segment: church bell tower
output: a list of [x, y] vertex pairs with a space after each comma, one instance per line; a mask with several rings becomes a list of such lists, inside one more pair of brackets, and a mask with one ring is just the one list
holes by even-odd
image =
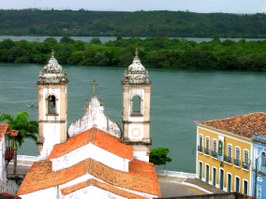
[[142, 64], [138, 56], [137, 49], [132, 64], [128, 68], [124, 75], [122, 82], [123, 104], [122, 116], [123, 126], [123, 132], [122, 139], [126, 144], [133, 145], [134, 151], [134, 158], [145, 161], [149, 162], [149, 155], [151, 142], [150, 131], [150, 105], [151, 87], [151, 83], [148, 76], [148, 72]]
[[52, 55], [47, 65], [40, 71], [38, 83], [38, 113], [39, 133], [37, 142], [38, 148], [40, 155], [40, 159], [44, 159], [48, 157], [54, 145], [56, 144], [65, 142], [67, 138], [67, 85], [68, 81], [66, 72], [63, 70], [61, 64], [60, 66], [54, 56], [54, 52], [52, 52]]

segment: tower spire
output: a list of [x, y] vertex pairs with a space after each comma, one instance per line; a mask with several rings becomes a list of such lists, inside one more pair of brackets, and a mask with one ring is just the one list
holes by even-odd
[[96, 80], [93, 80], [92, 84], [91, 82], [93, 92], [93, 96], [96, 96], [96, 87], [98, 84], [97, 85]]
[[135, 58], [139, 58], [138, 57], [139, 52], [138, 54], [138, 48], [136, 48], [135, 53]]
[[55, 51], [53, 50], [55, 49], [52, 49], [52, 53], [51, 57], [54, 58]]

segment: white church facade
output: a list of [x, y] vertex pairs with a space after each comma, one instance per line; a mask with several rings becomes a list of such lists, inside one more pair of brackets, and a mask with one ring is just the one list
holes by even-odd
[[154, 165], [149, 162], [149, 153], [151, 141], [150, 132], [150, 106], [151, 84], [148, 76], [148, 72], [142, 64], [136, 51], [135, 57], [125, 73], [122, 81], [123, 103], [122, 118], [124, 127], [120, 128], [118, 124], [105, 115], [103, 104], [98, 100], [95, 90], [95, 81], [93, 94], [89, 102], [86, 104], [85, 113], [81, 118], [75, 121], [67, 128], [67, 86], [68, 80], [67, 75], [58, 63], [53, 54], [48, 63], [40, 73], [38, 82], [39, 112], [39, 131], [38, 146], [40, 154], [39, 161], [33, 163], [31, 168], [25, 177], [18, 191], [17, 195], [23, 199], [48, 199], [63, 199], [84, 198], [88, 199], [121, 198], [156, 198], [160, 196], [160, 188]]

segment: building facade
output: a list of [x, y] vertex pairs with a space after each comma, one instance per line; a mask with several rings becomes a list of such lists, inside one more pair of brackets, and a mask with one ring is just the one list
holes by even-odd
[[256, 197], [257, 199], [261, 199], [266, 198], [266, 188], [265, 190], [266, 184], [266, 137], [256, 134], [253, 138], [253, 149], [252, 168], [253, 173], [252, 176], [252, 182], [253, 180], [252, 187], [252, 196]]
[[253, 145], [252, 138], [256, 132], [264, 136], [266, 127], [264, 123], [266, 117], [265, 113], [255, 113], [246, 115], [233, 117], [224, 119], [201, 122], [197, 122], [197, 143], [196, 166], [196, 174], [197, 178], [222, 190], [229, 192], [236, 192], [251, 196], [253, 195], [252, 165], [253, 155]]

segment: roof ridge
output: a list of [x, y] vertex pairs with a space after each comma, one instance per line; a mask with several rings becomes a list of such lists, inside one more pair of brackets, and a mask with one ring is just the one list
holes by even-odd
[[262, 114], [266, 115], [266, 113], [264, 112], [252, 112], [254, 113], [249, 113], [242, 115], [238, 115], [226, 117], [218, 119], [207, 120], [205, 121], [199, 121], [195, 123], [198, 123], [209, 122], [221, 120], [227, 120], [239, 117], [244, 117], [257, 114]]
[[92, 134], [91, 132], [92, 136], [91, 139], [91, 143], [93, 143], [93, 145], [96, 139], [96, 135], [98, 132], [96, 128], [94, 126], [92, 129]]
[[143, 197], [135, 193], [130, 192], [132, 191], [124, 190], [122, 189], [106, 183], [100, 181], [96, 179], [89, 179], [71, 186], [60, 189], [60, 190], [63, 195], [67, 195], [79, 190], [87, 187], [92, 185], [93, 186], [111, 193], [124, 197], [126, 197], [130, 199], [145, 199], [145, 197]]
[[142, 163], [144, 164], [138, 169], [133, 172], [125, 172], [114, 169], [106, 165], [91, 158], [90, 158], [76, 164], [69, 168], [67, 168], [57, 171], [52, 171], [51, 169], [52, 165], [50, 160], [45, 160], [39, 161], [34, 163], [25, 178], [18, 191], [18, 195], [26, 194], [67, 183], [77, 178], [88, 174], [94, 178], [97, 178], [107, 184], [111, 186], [123, 188], [140, 192], [144, 192], [148, 194], [155, 195], [160, 195], [159, 185], [155, 170], [155, 167], [152, 171], [149, 164]]
[[88, 164], [88, 168], [86, 168], [87, 172], [88, 173], [92, 173], [94, 164], [93, 163], [93, 159], [89, 158], [88, 160], [87, 158]]

